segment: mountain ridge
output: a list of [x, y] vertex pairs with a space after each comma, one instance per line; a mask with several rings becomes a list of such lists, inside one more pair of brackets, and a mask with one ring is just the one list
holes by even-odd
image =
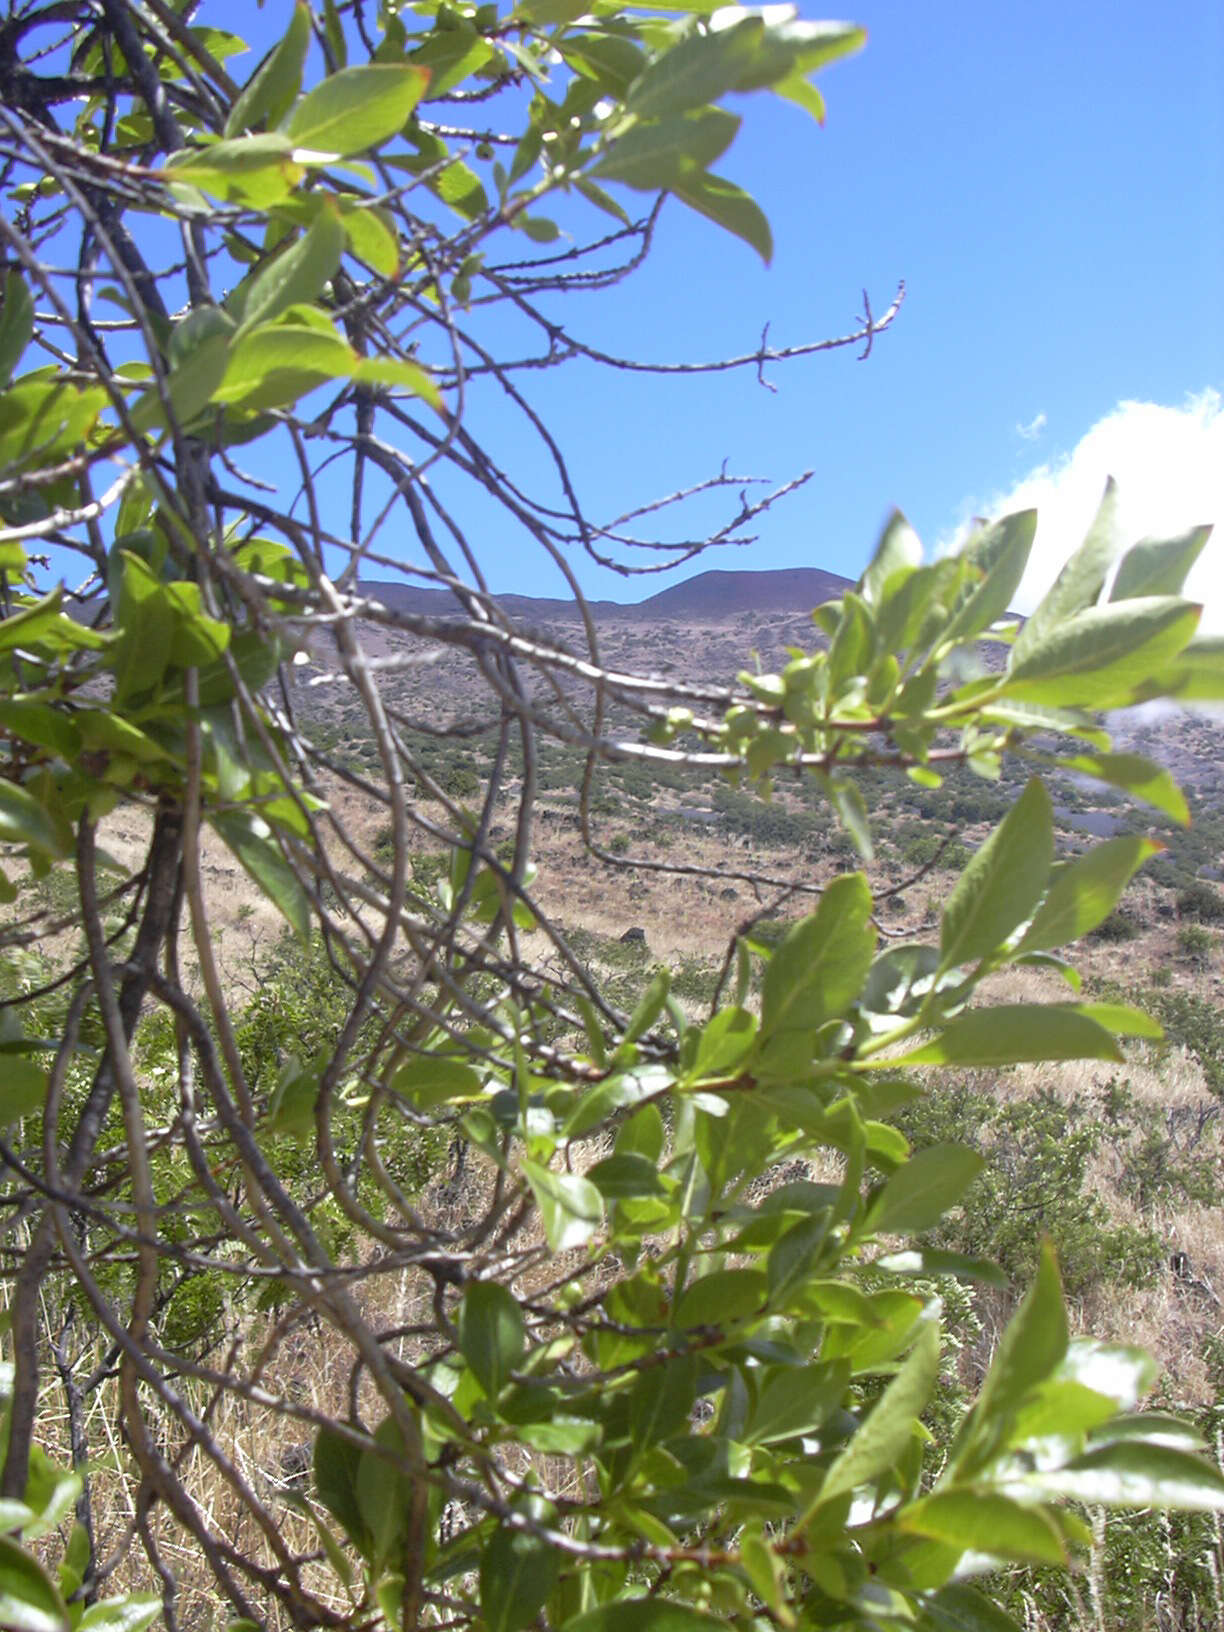
[[[648, 622], [677, 619], [721, 621], [751, 613], [803, 613], [853, 587], [855, 580], [818, 568], [801, 567], [764, 570], [711, 569], [662, 590], [638, 603], [595, 600], [587, 602], [593, 616], [599, 621]], [[377, 580], [361, 580], [359, 593], [396, 610], [443, 616], [455, 613], [456, 601], [450, 590]], [[576, 619], [578, 609], [572, 600], [507, 593], [494, 597], [509, 614], [536, 622], [553, 618]]]

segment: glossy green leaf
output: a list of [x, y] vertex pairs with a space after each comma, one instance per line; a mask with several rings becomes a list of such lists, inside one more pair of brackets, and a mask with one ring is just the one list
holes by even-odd
[[746, 1060], [755, 1041], [757, 1026], [756, 1016], [744, 1008], [733, 1006], [721, 1010], [703, 1027], [692, 1063], [684, 1078], [689, 1082], [731, 1076]]
[[951, 1582], [927, 1598], [924, 1605], [925, 1618], [922, 1625], [934, 1632], [1019, 1632], [1018, 1624], [993, 1601], [975, 1587], [963, 1582]]
[[1110, 600], [1117, 601], [1138, 597], [1181, 595], [1187, 575], [1201, 554], [1212, 531], [1211, 526], [1199, 526], [1172, 540], [1142, 540], [1126, 552], [1121, 561], [1111, 589]]
[[517, 1301], [506, 1287], [495, 1281], [477, 1281], [467, 1286], [458, 1312], [457, 1327], [460, 1352], [490, 1399], [496, 1399], [515, 1368], [521, 1363], [526, 1348], [526, 1333], [523, 1317]]
[[1094, 846], [1089, 852], [1062, 867], [1054, 874], [1050, 889], [1018, 946], [1019, 954], [1064, 946], [1091, 932], [1108, 917], [1136, 870], [1162, 847], [1155, 841], [1139, 836], [1121, 835]]
[[1080, 707], [1105, 708], [1124, 706], [1138, 695], [1153, 673], [1173, 663], [1196, 630], [1201, 610], [1197, 605], [1168, 596], [1130, 600], [1094, 607], [1054, 627], [1041, 641], [1028, 644], [1022, 656], [1015, 646], [1006, 682], [1007, 695], [1054, 705], [1071, 702]]
[[894, 1172], [872, 1203], [866, 1219], [866, 1228], [876, 1234], [919, 1234], [934, 1227], [949, 1209], [958, 1203], [984, 1166], [983, 1157], [962, 1145], [944, 1143], [931, 1146], [919, 1151]]
[[1111, 476], [1107, 482], [1101, 504], [1084, 541], [1066, 563], [1055, 582], [1021, 629], [1012, 650], [1012, 666], [1020, 665], [1041, 649], [1051, 635], [1066, 625], [1070, 619], [1096, 603], [1120, 547], [1117, 517], [1118, 502], [1116, 485]]
[[664, 1195], [665, 1191], [654, 1164], [642, 1156], [616, 1152], [597, 1163], [588, 1170], [587, 1177], [607, 1200]]
[[888, 598], [897, 594], [900, 588], [923, 563], [923, 551], [921, 541], [902, 513], [895, 509], [885, 524], [871, 560], [858, 583], [858, 593], [869, 606], [877, 609]]
[[1064, 1565], [1067, 1561], [1066, 1550], [1059, 1531], [1039, 1507], [1025, 1506], [994, 1491], [968, 1489], [939, 1491], [902, 1510], [898, 1520], [899, 1529], [963, 1549], [1026, 1563]]
[[370, 1541], [368, 1557], [376, 1573], [382, 1573], [404, 1556], [404, 1549], [409, 1545], [414, 1483], [405, 1466], [406, 1456], [403, 1436], [398, 1424], [389, 1417], [379, 1424], [374, 1436], [379, 1449], [362, 1451], [357, 1466], [355, 1488], [356, 1501]]
[[1037, 524], [1037, 511], [1029, 510], [1010, 515], [984, 529], [966, 547], [962, 557], [969, 569], [969, 580], [954, 608], [951, 620], [941, 633], [940, 640], [946, 642], [967, 640], [981, 633], [1003, 617], [1019, 587], [1030, 555]]
[[768, 1290], [766, 1277], [759, 1270], [742, 1267], [710, 1271], [697, 1279], [685, 1289], [675, 1309], [674, 1324], [681, 1329], [703, 1326], [728, 1326], [761, 1312], [764, 1307]]
[[629, 1395], [628, 1409], [631, 1439], [635, 1449], [641, 1451], [687, 1428], [696, 1393], [697, 1364], [695, 1356], [683, 1355], [665, 1361], [642, 1371], [635, 1381]]
[[242, 284], [229, 302], [229, 309], [239, 324], [237, 342], [257, 324], [270, 322], [293, 305], [312, 302], [337, 271], [347, 242], [345, 226], [337, 210], [324, 206], [318, 212], [306, 232], [260, 267], [253, 277]]
[[260, 889], [280, 911], [303, 944], [309, 943], [310, 913], [307, 898], [300, 882], [286, 860], [263, 819], [247, 809], [214, 814], [210, 819], [213, 826]]
[[687, 113], [679, 113], [637, 124], [619, 138], [588, 172], [590, 176], [619, 181], [640, 190], [652, 191], [674, 187], [692, 173], [713, 163], [729, 147], [742, 121], [722, 108], [710, 107]]
[[874, 1267], [899, 1276], [912, 1276], [925, 1279], [946, 1276], [1002, 1287], [1008, 1286], [1008, 1278], [999, 1266], [987, 1260], [974, 1258], [947, 1250], [924, 1246], [905, 1248], [882, 1256], [874, 1261]]
[[488, 1632], [517, 1632], [533, 1623], [553, 1590], [559, 1571], [559, 1557], [551, 1545], [535, 1535], [503, 1525], [494, 1532], [481, 1555], [479, 1578], [481, 1615]]
[[260, 125], [276, 126], [289, 110], [300, 91], [307, 54], [311, 40], [311, 16], [309, 7], [301, 0], [296, 0], [288, 27], [280, 40], [256, 70], [234, 103], [224, 126], [224, 137], [231, 138]]
[[747, 73], [765, 34], [762, 19], [750, 16], [718, 32], [695, 31], [650, 63], [628, 90], [624, 110], [641, 118], [652, 118], [698, 108], [717, 101]]
[[640, 1596], [635, 1598], [623, 1598], [600, 1605], [564, 1622], [564, 1632], [725, 1632], [725, 1622], [721, 1619], [704, 1614], [686, 1604], [658, 1596]]
[[77, 1632], [141, 1632], [162, 1614], [163, 1606], [161, 1595], [149, 1592], [132, 1592], [121, 1597], [91, 1604], [85, 1610], [78, 1624]]
[[849, 1382], [849, 1364], [841, 1361], [799, 1368], [779, 1367], [767, 1373], [760, 1384], [755, 1402], [741, 1436], [745, 1444], [770, 1444], [817, 1432], [841, 1405]]
[[34, 303], [24, 279], [15, 267], [10, 267], [5, 274], [3, 289], [3, 304], [0, 308], [0, 389], [8, 384], [32, 337], [34, 325]]
[[677, 198], [727, 231], [739, 237], [756, 250], [766, 265], [771, 262], [773, 250], [772, 234], [766, 216], [749, 194], [726, 178], [695, 170], [684, 175], [673, 184], [671, 190]]
[[370, 64], [336, 71], [309, 92], [294, 110], [287, 124], [287, 135], [297, 147], [345, 157], [380, 146], [403, 127], [429, 84], [429, 71], [414, 65]]
[[1058, 1271], [1051, 1248], [1044, 1247], [1034, 1282], [1006, 1327], [978, 1397], [960, 1431], [951, 1456], [947, 1478], [975, 1472], [992, 1458], [1003, 1442], [1017, 1410], [1029, 1391], [1049, 1377], [1064, 1360], [1068, 1346], [1068, 1331]]
[[221, 200], [264, 208], [284, 201], [306, 172], [293, 158], [293, 142], [280, 131], [224, 140], [196, 149], [182, 150], [171, 157], [162, 173], [169, 184], [179, 183], [206, 191]]
[[[855, 25], [837, 21], [811, 20], [766, 13], [762, 20], [765, 26], [756, 44], [750, 63], [733, 85], [737, 91], [748, 91], [771, 86], [785, 93], [784, 87], [796, 80], [806, 83], [806, 76], [862, 48], [867, 38], [866, 30]], [[823, 123], [822, 106], [816, 117]]]
[[945, 968], [975, 961], [990, 955], [1030, 915], [1045, 886], [1053, 855], [1053, 815], [1049, 794], [1041, 782], [1033, 778], [1007, 816], [970, 859], [943, 910], [940, 931], [941, 964]]
[[0, 778], [0, 842], [29, 845], [32, 849], [52, 859], [64, 860], [74, 852], [72, 830], [60, 812], [49, 809], [20, 784]]
[[925, 1321], [913, 1349], [853, 1437], [835, 1459], [826, 1476], [818, 1498], [821, 1504], [871, 1481], [889, 1469], [901, 1455], [912, 1436], [938, 1375], [940, 1344], [939, 1328], [933, 1321]]
[[1160, 810], [1182, 826], [1190, 826], [1190, 813], [1185, 798], [1169, 771], [1141, 754], [1101, 752], [1059, 757], [1060, 768], [1091, 777], [1123, 790]]
[[1131, 1440], [1123, 1440], [1091, 1449], [1062, 1467], [1034, 1473], [1017, 1482], [1017, 1488], [1039, 1494], [1110, 1506], [1171, 1508], [1192, 1511], [1224, 1512], [1224, 1476], [1206, 1461], [1178, 1449]]
[[425, 1053], [396, 1068], [388, 1084], [391, 1091], [408, 1099], [420, 1109], [429, 1109], [441, 1104], [479, 1095], [483, 1088], [483, 1079], [469, 1062], [434, 1053]]
[[997, 1066], [1047, 1060], [1098, 1059], [1119, 1062], [1124, 1058], [1112, 1035], [1097, 1020], [1072, 1008], [1038, 1004], [994, 1005], [972, 1010], [947, 1023], [933, 1040], [885, 1062], [870, 1062], [888, 1066], [907, 1065]]
[[368, 1554], [370, 1543], [369, 1532], [358, 1502], [357, 1489], [358, 1470], [363, 1454], [362, 1449], [329, 1427], [323, 1426], [316, 1435], [313, 1457], [315, 1487], [320, 1501], [340, 1526], [348, 1540], [363, 1554]]
[[814, 1031], [828, 1019], [843, 1012], [858, 993], [870, 967], [877, 939], [871, 923], [872, 899], [865, 875], [857, 873], [836, 878], [824, 891], [817, 911], [792, 927], [775, 950], [767, 966], [762, 987], [761, 1038], [771, 1039], [786, 1031]]
[[357, 364], [356, 355], [341, 337], [298, 325], [275, 323], [248, 331], [232, 345], [225, 374], [213, 394], [213, 401], [252, 412], [290, 405], [321, 384], [351, 377]]
[[68, 1612], [56, 1587], [33, 1555], [7, 1536], [0, 1535], [0, 1625], [12, 1632], [71, 1632]]
[[524, 1157], [521, 1164], [524, 1175], [535, 1197], [549, 1246], [555, 1251], [584, 1244], [603, 1223], [603, 1206], [599, 1191], [590, 1181], [577, 1175], [553, 1172], [533, 1160]]
[[19, 697], [11, 699], [0, 699], [0, 727], [18, 740], [47, 749], [70, 760], [81, 750], [81, 737], [71, 715], [33, 697]]
[[47, 1072], [33, 1061], [20, 1055], [4, 1057], [0, 1070], [0, 1126], [7, 1126], [27, 1115], [42, 1110], [46, 1099], [48, 1080]]
[[342, 199], [340, 203], [341, 217], [350, 248], [354, 255], [384, 278], [394, 278], [400, 266], [400, 250], [392, 219], [384, 211], [373, 205], [359, 206]]

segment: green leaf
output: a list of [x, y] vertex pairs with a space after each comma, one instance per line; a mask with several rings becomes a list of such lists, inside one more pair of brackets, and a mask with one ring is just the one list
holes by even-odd
[[654, 1164], [641, 1155], [618, 1153], [605, 1158], [588, 1170], [587, 1176], [605, 1199], [611, 1200], [664, 1195], [665, 1191]]
[[1123, 601], [1092, 608], [1052, 628], [1039, 642], [1030, 642], [1021, 655], [1018, 642], [1013, 649], [1006, 681], [1007, 694], [1031, 701], [1101, 709], [1125, 705], [1141, 694], [1153, 674], [1174, 661], [1193, 635], [1201, 614], [1200, 606], [1176, 598], [1158, 597]]
[[857, 586], [857, 591], [867, 605], [877, 608], [897, 591], [923, 563], [923, 549], [920, 539], [901, 512], [894, 509], [883, 529], [874, 553]]
[[363, 1455], [362, 1449], [325, 1425], [318, 1432], [315, 1442], [313, 1460], [315, 1484], [320, 1501], [340, 1525], [347, 1539], [364, 1555], [370, 1550], [370, 1535], [357, 1498], [358, 1469]]
[[549, 1246], [555, 1251], [583, 1244], [597, 1231], [603, 1221], [603, 1206], [599, 1191], [587, 1179], [571, 1174], [556, 1174], [531, 1159], [522, 1158], [522, 1169], [535, 1197]]
[[0, 1069], [0, 1126], [7, 1126], [27, 1115], [42, 1110], [45, 1104], [48, 1082], [47, 1072], [33, 1061], [23, 1057], [10, 1055], [5, 1058]]
[[924, 1279], [946, 1276], [1002, 1287], [1008, 1286], [1008, 1278], [997, 1265], [987, 1260], [972, 1258], [956, 1252], [924, 1246], [920, 1248], [906, 1248], [874, 1260], [874, 1267], [901, 1276], [913, 1276]]
[[1153, 674], [1145, 685], [1137, 689], [1138, 701], [1156, 697], [1166, 697], [1186, 701], [1224, 701], [1224, 636], [1198, 636], [1181, 651], [1173, 666]]
[[950, 621], [940, 634], [940, 642], [965, 641], [979, 634], [1005, 615], [1019, 586], [1030, 555], [1037, 524], [1037, 511], [1030, 510], [1013, 514], [987, 527], [969, 542], [961, 556], [970, 571], [969, 585], [957, 602]]
[[0, 389], [8, 384], [32, 337], [34, 325], [34, 303], [24, 280], [15, 268], [10, 267], [5, 276], [3, 291], [3, 305], [0, 309]]
[[1004, 1331], [979, 1396], [959, 1432], [945, 1478], [974, 1473], [988, 1462], [1002, 1443], [1016, 1411], [1028, 1392], [1049, 1377], [1065, 1358], [1068, 1346], [1068, 1330], [1058, 1273], [1052, 1250], [1044, 1246], [1035, 1280]]
[[971, 858], [943, 910], [940, 935], [941, 967], [945, 969], [989, 956], [1031, 913], [1046, 883], [1053, 855], [1053, 816], [1049, 795], [1043, 784], [1034, 778], [1000, 825]]
[[390, 1091], [409, 1100], [420, 1109], [430, 1109], [444, 1103], [480, 1095], [483, 1089], [483, 1079], [473, 1066], [460, 1059], [432, 1053], [428, 1053], [415, 1057], [395, 1070], [388, 1084]]
[[1123, 834], [1100, 844], [1057, 871], [1045, 899], [1017, 948], [1017, 955], [1064, 946], [1091, 932], [1110, 914], [1136, 870], [1151, 856], [1162, 849], [1158, 842], [1142, 837]]
[[260, 889], [280, 911], [303, 944], [309, 943], [310, 915], [308, 900], [301, 884], [273, 838], [268, 824], [250, 810], [214, 814], [209, 821]]
[[70, 1632], [70, 1622], [66, 1607], [56, 1587], [36, 1559], [10, 1537], [0, 1535], [0, 1624], [9, 1632]]
[[913, 1349], [855, 1434], [834, 1461], [827, 1474], [816, 1502], [800, 1522], [802, 1528], [816, 1507], [877, 1478], [893, 1466], [909, 1444], [938, 1375], [940, 1344], [939, 1325], [929, 1320], [923, 1323]]
[[921, 1535], [960, 1549], [1028, 1563], [1065, 1565], [1068, 1557], [1060, 1532], [1040, 1508], [1026, 1506], [990, 1490], [942, 1490], [901, 1510], [897, 1520], [898, 1528], [907, 1533]]
[[1200, 555], [1213, 529], [1209, 525], [1194, 528], [1177, 538], [1164, 541], [1142, 540], [1127, 551], [1120, 563], [1110, 594], [1111, 602], [1138, 597], [1180, 595], [1187, 575]]
[[305, 173], [293, 157], [293, 144], [284, 133], [277, 131], [225, 140], [192, 150], [181, 150], [169, 159], [162, 173], [168, 184], [181, 183], [204, 190], [221, 200], [265, 208], [284, 201]]
[[48, 749], [71, 761], [81, 750], [81, 736], [70, 716], [47, 703], [26, 696], [0, 701], [0, 727], [21, 741]]
[[261, 266], [250, 279], [243, 282], [228, 303], [231, 312], [240, 325], [237, 336], [245, 335], [257, 324], [270, 322], [293, 305], [312, 302], [337, 271], [347, 242], [345, 226], [338, 212], [324, 204], [304, 234]]
[[926, 1599], [924, 1607], [926, 1617], [922, 1624], [925, 1632], [928, 1627], [935, 1632], [1020, 1632], [1018, 1624], [989, 1598], [975, 1588], [963, 1582], [951, 1582]]
[[357, 364], [357, 355], [339, 335], [295, 324], [275, 323], [247, 331], [230, 349], [228, 364], [221, 382], [213, 393], [213, 401], [251, 412], [289, 405], [324, 382], [351, 377]]
[[1096, 603], [1120, 546], [1117, 523], [1117, 488], [1112, 476], [1107, 482], [1101, 504], [1083, 543], [1065, 564], [1058, 578], [1021, 629], [1012, 648], [1012, 665], [1019, 664], [1040, 648], [1049, 635], [1063, 627], [1070, 619]]
[[403, 127], [429, 84], [429, 71], [414, 65], [371, 64], [338, 70], [309, 92], [295, 109], [288, 123], [287, 134], [295, 146], [345, 157], [380, 146]]
[[[806, 85], [806, 77], [833, 62], [862, 48], [867, 38], [866, 29], [844, 22], [808, 20], [783, 16], [781, 20], [767, 21], [748, 68], [734, 84], [736, 91], [748, 91], [771, 86], [786, 95], [789, 88], [794, 100], [795, 81]], [[823, 105], [815, 117], [823, 124]]]
[[1057, 762], [1061, 768], [1097, 779], [1127, 792], [1160, 810], [1182, 826], [1190, 826], [1190, 814], [1184, 795], [1168, 771], [1150, 759], [1138, 754], [1101, 752], [1059, 758]]
[[864, 984], [874, 954], [876, 935], [870, 921], [873, 900], [866, 878], [861, 872], [837, 877], [823, 893], [817, 911], [792, 927], [774, 952], [766, 968], [762, 989], [761, 1038], [771, 1039], [786, 1031], [814, 1031], [830, 1018], [844, 1012]]
[[1060, 1468], [1044, 1470], [1017, 1481], [1016, 1489], [1108, 1506], [1147, 1507], [1193, 1511], [1224, 1512], [1224, 1476], [1207, 1462], [1176, 1448], [1124, 1439], [1088, 1451]]
[[706, 167], [727, 150], [742, 121], [722, 108], [710, 107], [637, 124], [619, 138], [587, 174], [621, 182], [640, 190], [652, 191], [674, 187], [695, 171]]
[[628, 1409], [631, 1440], [636, 1450], [641, 1451], [680, 1432], [688, 1426], [696, 1392], [697, 1366], [696, 1356], [682, 1355], [649, 1367], [638, 1376], [629, 1394]]
[[17, 611], [0, 620], [0, 653], [18, 648], [28, 648], [36, 644], [65, 621], [61, 608], [63, 588], [58, 587], [36, 602], [23, 606]]
[[742, 1319], [756, 1315], [763, 1310], [768, 1290], [766, 1278], [759, 1270], [747, 1268], [715, 1270], [701, 1276], [685, 1289], [675, 1309], [673, 1319], [676, 1327], [682, 1329], [700, 1326], [728, 1327]]
[[563, 1632], [726, 1632], [726, 1620], [706, 1615], [682, 1603], [655, 1596], [639, 1596], [602, 1604], [565, 1622]]
[[297, 0], [287, 31], [257, 69], [233, 105], [222, 132], [227, 139], [260, 125], [276, 126], [287, 113], [300, 92], [307, 53], [311, 40], [311, 15], [309, 7], [301, 0]]
[[478, 1281], [467, 1286], [458, 1312], [457, 1327], [460, 1352], [490, 1399], [496, 1400], [514, 1368], [521, 1363], [526, 1348], [526, 1333], [522, 1314], [517, 1301], [505, 1287], [494, 1281]]
[[745, 1444], [769, 1444], [816, 1432], [841, 1406], [849, 1380], [850, 1365], [842, 1361], [802, 1367], [778, 1367], [765, 1375], [747, 1424], [740, 1437]]
[[356, 205], [351, 200], [340, 199], [341, 217], [350, 248], [355, 256], [364, 262], [383, 278], [394, 278], [400, 266], [399, 242], [391, 219], [386, 212], [373, 205]]
[[163, 1604], [159, 1594], [146, 1592], [131, 1592], [119, 1598], [95, 1603], [86, 1608], [77, 1627], [77, 1632], [141, 1632], [162, 1614]]
[[429, 373], [422, 367], [405, 359], [389, 357], [368, 357], [358, 362], [353, 374], [354, 383], [361, 385], [375, 385], [404, 390], [427, 401], [436, 411], [443, 411], [443, 401], [437, 386]]
[[684, 1078], [685, 1082], [697, 1082], [733, 1074], [746, 1060], [755, 1042], [757, 1027], [756, 1017], [749, 1011], [736, 1005], [720, 1010], [702, 1029], [693, 1060]]
[[[225, 373], [234, 326], [228, 314], [215, 307], [203, 307], [191, 312], [172, 332], [165, 395], [175, 421], [181, 428], [192, 423], [206, 408]], [[132, 409], [129, 417], [136, 432], [149, 433], [164, 428], [168, 422], [166, 403], [155, 385], [143, 393]]]
[[704, 171], [694, 171], [684, 175], [671, 186], [677, 198], [721, 227], [742, 239], [757, 251], [766, 265], [770, 263], [773, 251], [772, 235], [767, 218], [748, 193], [731, 181]]
[[625, 100], [624, 111], [645, 118], [671, 115], [716, 102], [746, 74], [764, 37], [764, 25], [760, 17], [748, 17], [718, 32], [693, 32], [651, 62], [629, 88]]
[[865, 1229], [874, 1234], [919, 1234], [934, 1227], [951, 1207], [957, 1204], [984, 1166], [983, 1157], [960, 1144], [934, 1144], [916, 1153], [890, 1177], [871, 1205], [865, 1221]]
[[16, 783], [0, 779], [0, 842], [26, 844], [35, 851], [54, 860], [63, 860], [72, 855], [74, 849], [72, 830], [61, 812], [49, 810], [24, 787]]
[[560, 1569], [556, 1551], [544, 1540], [527, 1532], [503, 1526], [494, 1532], [482, 1553], [479, 1574], [480, 1605], [483, 1622], [489, 1632], [517, 1632], [533, 1623], [553, 1590]]
[[1097, 1059], [1119, 1062], [1124, 1058], [1112, 1035], [1098, 1021], [1068, 1005], [1017, 1004], [989, 1006], [962, 1014], [944, 1026], [933, 1040], [895, 1058], [868, 1061], [872, 1067], [927, 1065], [992, 1066], [1065, 1059]]
[[379, 1425], [374, 1436], [379, 1449], [362, 1451], [358, 1462], [355, 1487], [356, 1499], [370, 1540], [369, 1561], [377, 1574], [400, 1559], [408, 1542], [413, 1496], [413, 1481], [404, 1468], [405, 1446], [403, 1434], [394, 1419], [387, 1417]]

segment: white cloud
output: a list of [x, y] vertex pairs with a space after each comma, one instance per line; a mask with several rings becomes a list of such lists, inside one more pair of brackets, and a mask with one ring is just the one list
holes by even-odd
[[1040, 438], [1047, 425], [1047, 414], [1043, 411], [1036, 414], [1032, 420], [1024, 424], [1018, 423], [1015, 428], [1019, 437], [1026, 441], [1034, 441]]
[[[1205, 603], [1203, 630], [1224, 631], [1224, 408], [1219, 391], [1209, 389], [1188, 398], [1182, 408], [1125, 400], [1090, 429], [1072, 451], [1033, 469], [1007, 492], [965, 504], [965, 514], [995, 516], [1035, 506], [1040, 517], [1032, 557], [1014, 606], [1017, 611], [1031, 611], [1088, 529], [1110, 474], [1118, 481], [1120, 525], [1126, 544], [1144, 537], [1173, 537], [1200, 523], [1214, 523], [1216, 529], [1186, 584], [1186, 594]], [[947, 543], [953, 547], [963, 542], [971, 527], [967, 520]]]

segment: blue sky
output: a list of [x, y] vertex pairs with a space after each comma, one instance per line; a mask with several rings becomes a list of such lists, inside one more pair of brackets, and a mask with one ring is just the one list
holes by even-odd
[[[706, 566], [754, 568], [814, 565], [857, 577], [892, 506], [903, 508], [931, 551], [953, 545], [969, 517], [1037, 502], [1042, 513], [1033, 572], [1016, 604], [1026, 611], [1088, 524], [1108, 473], [1120, 481], [1126, 529], [1135, 536], [1218, 520], [1221, 532], [1189, 586], [1208, 602], [1207, 626], [1224, 630], [1224, 16], [1220, 0], [1190, 0], [1159, 16], [1135, 4], [1000, 0], [986, 8], [944, 0], [865, 0], [855, 19], [870, 31], [866, 50], [819, 76], [829, 111], [823, 130], [793, 106], [760, 95], [738, 99], [745, 128], [718, 168], [755, 194], [772, 221], [777, 248], [768, 269], [747, 246], [668, 200], [651, 260], [621, 288], [565, 301], [560, 314], [579, 337], [616, 353], [662, 362], [750, 353], [768, 322], [773, 345], [797, 344], [854, 328], [865, 288], [879, 313], [904, 278], [909, 292], [900, 316], [864, 363], [850, 350], [770, 368], [768, 391], [751, 370], [678, 379], [621, 375], [586, 365], [516, 377], [561, 442], [589, 515], [598, 523], [727, 468], [781, 482], [811, 467], [813, 481], [761, 521], [755, 546], [714, 552], [674, 573], [627, 580], [572, 558], [589, 595], [636, 600]], [[439, 472], [438, 485], [464, 522], [493, 589], [561, 594], [562, 577], [527, 540], [507, 536], [504, 519], [454, 491]], [[561, 498], [535, 439], [490, 391], [472, 393], [471, 426], [503, 467], [552, 502]], [[288, 21], [289, 0], [242, 14], [218, 0], [200, 18], [241, 27], [258, 54]], [[519, 259], [526, 241], [507, 231], [488, 258]], [[564, 224], [606, 231], [607, 217], [564, 210]], [[402, 530], [379, 537], [379, 548], [412, 554]], [[693, 520], [718, 525], [726, 505], [697, 505]], [[233, 61], [240, 80], [255, 67], [254, 54]]]
[[[746, 247], [669, 202], [654, 259], [633, 283], [568, 314], [583, 336], [655, 360], [750, 351], [767, 319], [779, 345], [847, 330], [866, 286], [878, 311], [904, 277], [909, 294], [900, 317], [866, 363], [845, 352], [771, 370], [777, 394], [762, 390], [752, 373], [675, 381], [610, 379], [591, 370], [532, 384], [533, 395], [557, 422], [593, 513], [602, 518], [711, 473], [721, 465], [780, 479], [813, 466], [814, 481], [764, 522], [758, 545], [705, 558], [708, 566], [816, 565], [856, 576], [889, 507], [901, 506], [930, 547], [950, 542], [967, 516], [1037, 496], [1051, 517], [1037, 545], [1046, 578], [1088, 520], [1109, 470], [1119, 479], [1135, 533], [1224, 517], [1224, 420], [1215, 393], [1224, 383], [1224, 7], [1194, 0], [1160, 16], [1134, 5], [865, 3], [855, 17], [870, 29], [866, 51], [820, 76], [829, 114], [823, 131], [792, 107], [743, 98], [744, 131], [719, 167], [755, 194], [774, 223], [777, 253], [767, 270]], [[553, 592], [556, 580], [511, 553], [488, 562], [494, 587]], [[628, 583], [592, 569], [581, 574], [590, 593], [633, 599], [662, 587], [671, 576]]]

